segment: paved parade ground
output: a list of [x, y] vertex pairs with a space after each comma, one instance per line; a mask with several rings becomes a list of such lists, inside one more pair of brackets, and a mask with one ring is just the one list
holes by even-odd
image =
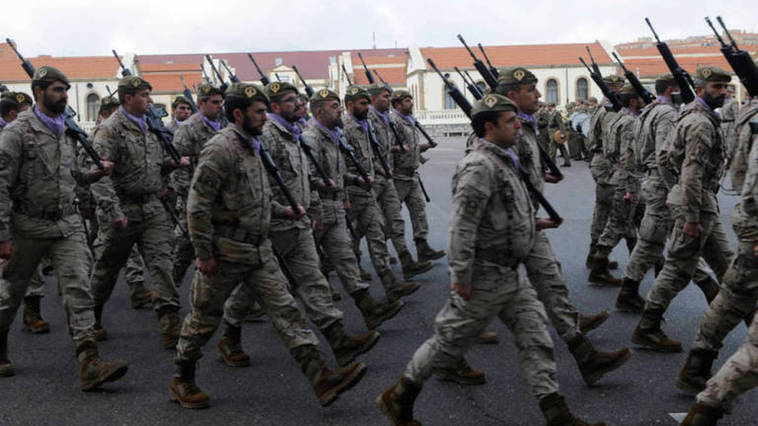
[[[416, 348], [431, 335], [435, 315], [448, 298], [449, 286], [446, 258], [441, 258], [432, 270], [419, 277], [424, 287], [410, 297], [400, 314], [379, 328], [382, 337], [373, 350], [358, 359], [369, 366], [363, 381], [327, 409], [320, 407], [308, 383], [267, 322], [243, 325], [243, 347], [252, 356], [251, 368], [231, 368], [216, 360], [217, 335], [205, 348], [205, 357], [198, 363], [197, 384], [211, 396], [211, 409], [185, 410], [169, 401], [168, 387], [173, 370], [172, 353], [161, 348], [157, 317], [152, 311], [130, 309], [126, 284], [121, 279], [103, 313], [109, 339], [98, 346], [104, 359], [124, 358], [130, 362], [129, 373], [118, 382], [106, 384], [100, 392], [84, 393], [79, 390], [73, 344], [66, 331], [61, 303], [51, 277], [47, 277], [46, 297], [42, 301], [43, 317], [51, 323], [52, 333], [43, 336], [21, 333], [20, 313], [9, 336], [10, 356], [16, 368], [16, 377], [0, 379], [0, 424], [81, 424], [346, 425], [388, 425], [374, 404], [374, 397], [397, 380]], [[673, 414], [687, 412], [693, 398], [679, 393], [673, 383], [690, 347], [707, 303], [698, 288], [691, 285], [672, 302], [662, 328], [671, 337], [682, 341], [684, 353], [663, 354], [635, 348], [629, 362], [591, 387], [585, 385], [567, 348], [552, 330], [561, 389], [574, 413], [588, 421], [604, 421], [614, 425], [676, 425]], [[538, 406], [522, 377], [508, 330], [499, 322], [488, 327], [501, 335], [500, 345], [474, 346], [467, 357], [470, 365], [487, 373], [487, 385], [471, 387], [430, 379], [416, 403], [416, 417], [425, 425], [544, 425]], [[584, 263], [589, 243], [589, 231], [594, 200], [594, 186], [585, 161], [563, 169], [567, 179], [558, 185], [546, 185], [546, 196], [566, 220], [559, 229], [547, 232], [562, 267], [573, 300], [581, 312], [593, 313], [607, 308], [612, 314], [608, 322], [588, 335], [598, 349], [615, 350], [628, 345], [639, 316], [613, 310], [618, 289], [589, 287]], [[419, 169], [432, 201], [428, 206], [431, 247], [447, 250], [447, 224], [450, 207], [450, 180], [456, 164], [463, 154], [464, 139], [442, 140], [439, 147], [424, 154], [431, 159]], [[749, 402], [756, 394], [747, 393], [723, 424], [756, 424], [758, 405]], [[345, 325], [351, 332], [364, 332], [361, 317], [351, 300], [344, 299], [337, 304], [345, 313]], [[728, 337], [713, 372], [742, 343], [747, 329], [742, 323]], [[733, 245], [735, 240], [730, 219], [737, 197], [720, 194], [722, 216]], [[191, 277], [189, 273], [180, 287], [182, 318], [187, 312]], [[623, 242], [611, 256], [624, 268], [628, 254]], [[652, 270], [640, 286], [645, 293], [652, 283]], [[371, 292], [384, 297], [375, 274]], [[373, 272], [367, 255], [363, 256], [364, 268]], [[321, 350], [330, 354], [322, 336]], [[335, 274], [329, 278], [340, 288]]]

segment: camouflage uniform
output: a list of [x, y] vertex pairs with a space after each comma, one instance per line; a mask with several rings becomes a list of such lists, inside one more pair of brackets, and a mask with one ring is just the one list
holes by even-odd
[[560, 150], [562, 157], [563, 155], [564, 166], [570, 165], [570, 156], [566, 147], [569, 141], [568, 138], [565, 143], [559, 144], [554, 138], [555, 132], [560, 131], [566, 132], [566, 125], [562, 115], [557, 109], [555, 109], [549, 113], [548, 117], [547, 136], [549, 143], [549, 148], [548, 153], [551, 159], [556, 160], [557, 151]]
[[539, 109], [535, 115], [536, 120], [538, 127], [538, 141], [546, 152], [548, 151], [550, 144], [550, 140], [548, 128], [550, 113], [547, 108], [543, 106]]
[[593, 154], [590, 166], [590, 172], [596, 184], [595, 203], [591, 228], [591, 242], [590, 255], [594, 255], [595, 246], [607, 223], [612, 208], [614, 188], [611, 182], [612, 166], [604, 154], [604, 147], [610, 124], [617, 114], [610, 108], [607, 100], [604, 99], [594, 112], [591, 118], [588, 140], [590, 150]]
[[737, 192], [741, 193], [748, 165], [747, 158], [748, 158], [752, 135], [750, 131], [750, 127], [748, 123], [753, 120], [758, 112], [758, 99], [752, 101], [741, 109], [736, 121], [735, 129], [731, 134], [729, 138], [725, 138], [728, 151], [727, 156], [729, 163], [729, 169], [732, 185]]
[[[178, 169], [172, 174], [173, 184], [177, 194], [177, 209], [179, 221], [183, 228], [187, 230], [186, 209], [187, 197], [194, 167], [196, 167], [199, 155], [206, 142], [218, 132], [206, 122], [201, 112], [194, 114], [181, 125], [176, 131], [173, 139], [173, 143], [180, 155], [189, 157], [192, 168], [188, 169]], [[173, 279], [177, 285], [181, 284], [187, 269], [192, 263], [194, 259], [194, 250], [191, 242], [177, 226], [175, 232], [176, 241], [173, 256]]]
[[726, 100], [720, 110], [721, 120], [721, 126], [725, 142], [727, 154], [727, 158], [731, 158], [729, 155], [734, 149], [732, 142], [736, 142], [736, 137], [734, 133], [737, 126], [737, 120], [740, 110], [740, 103], [736, 98], [732, 97]]

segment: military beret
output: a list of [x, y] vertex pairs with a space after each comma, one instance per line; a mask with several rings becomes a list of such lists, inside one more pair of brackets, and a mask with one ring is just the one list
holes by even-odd
[[345, 97], [345, 101], [353, 101], [360, 98], [365, 98], [370, 100], [370, 96], [368, 92], [364, 86], [356, 85], [351, 85], [347, 87]]
[[409, 91], [405, 89], [397, 89], [392, 92], [391, 99], [392, 102], [400, 101], [406, 98], [410, 98], [412, 99], [413, 97]]
[[667, 73], [657, 77], [655, 81], [657, 82], [659, 81], [669, 83], [676, 83], [676, 81], [671, 73]]
[[56, 68], [49, 66], [43, 66], [38, 68], [35, 72], [33, 76], [32, 81], [47, 82], [51, 83], [56, 81], [60, 81], [64, 83], [70, 89], [70, 83], [66, 75]]
[[[201, 97], [209, 97], [215, 95], [219, 95], [223, 96], [224, 92], [219, 88], [207, 83], [201, 83], [196, 89], [196, 96]], [[179, 98], [177, 95], [177, 99]]]
[[13, 104], [16, 108], [20, 108], [24, 105], [32, 105], [32, 101], [30, 97], [26, 94], [22, 92], [14, 92], [8, 91], [1, 94], [0, 97], [0, 101], [7, 102]]
[[120, 104], [118, 100], [115, 96], [107, 96], [101, 99], [101, 106], [104, 107], [112, 106], [116, 106], [120, 105]]
[[327, 88], [322, 88], [322, 89], [315, 91], [313, 95], [311, 96], [310, 101], [321, 101], [331, 99], [335, 100], [340, 101], [339, 95], [335, 92]]
[[122, 78], [119, 82], [118, 85], [119, 88], [144, 89], [148, 89], [152, 90], [150, 83], [138, 76], [131, 75]]
[[276, 99], [291, 91], [298, 94], [298, 90], [296, 86], [290, 84], [292, 83], [275, 81], [270, 83], [265, 87], [265, 91], [268, 97], [272, 100]]
[[374, 83], [370, 85], [366, 87], [366, 89], [371, 96], [374, 96], [383, 92], [384, 91], [386, 91], [391, 94], [393, 92], [390, 86], [385, 84], [379, 83]]
[[592, 96], [593, 97], [589, 97], [588, 101], [591, 102], [597, 103], [598, 101], [596, 97]]
[[473, 106], [471, 113], [473, 117], [480, 113], [491, 112], [512, 111], [517, 113], [518, 111], [517, 105], [507, 97], [499, 94], [488, 94], [481, 99], [476, 101]]
[[226, 89], [226, 98], [237, 98], [261, 101], [268, 105], [270, 101], [262, 86], [250, 83], [233, 83]]
[[535, 84], [538, 80], [536, 76], [529, 70], [523, 67], [507, 67], [498, 69], [499, 76], [498, 79], [498, 85], [527, 84]]
[[177, 95], [174, 99], [171, 105], [174, 108], [180, 104], [192, 105], [191, 104], [190, 102], [185, 96], [181, 95]]
[[623, 77], [613, 74], [603, 77], [603, 81], [607, 84], [615, 85], [618, 84], [622, 84], [626, 81]]
[[629, 83], [625, 83], [623, 87], [621, 89], [619, 93], [621, 94], [632, 95], [636, 95], [636, 92], [633, 86]]
[[706, 81], [711, 82], [731, 82], [731, 75], [726, 71], [718, 67], [712, 66], [705, 66], [697, 68], [696, 74], [696, 78]]

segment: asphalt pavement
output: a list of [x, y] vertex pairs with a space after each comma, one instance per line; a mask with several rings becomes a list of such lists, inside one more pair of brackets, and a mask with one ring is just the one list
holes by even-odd
[[[53, 277], [48, 277], [42, 315], [51, 322], [52, 332], [44, 336], [22, 333], [20, 312], [10, 334], [10, 350], [17, 372], [16, 377], [0, 379], [0, 424], [137, 424], [378, 425], [389, 424], [375, 407], [374, 398], [399, 378], [415, 349], [432, 334], [434, 317], [449, 296], [449, 278], [445, 257], [430, 271], [418, 278], [424, 287], [410, 297], [398, 316], [380, 327], [381, 339], [373, 350], [359, 359], [369, 366], [365, 378], [329, 408], [320, 407], [308, 383], [268, 322], [244, 325], [243, 346], [253, 359], [249, 368], [231, 368], [217, 361], [216, 349], [219, 333], [209, 342], [197, 371], [197, 384], [212, 396], [210, 409], [188, 411], [169, 401], [167, 388], [173, 371], [172, 352], [161, 349], [157, 317], [151, 310], [134, 310], [129, 307], [127, 285], [120, 279], [103, 315], [110, 339], [98, 346], [104, 359], [122, 358], [131, 362], [128, 374], [118, 382], [106, 384], [100, 391], [85, 393], [79, 390], [74, 347], [66, 330], [62, 308]], [[707, 306], [698, 288], [690, 284], [671, 304], [663, 328], [672, 337], [682, 341], [685, 353], [662, 354], [635, 348], [629, 362], [591, 387], [585, 385], [565, 344], [552, 332], [561, 390], [573, 411], [583, 419], [617, 425], [676, 425], [672, 414], [686, 412], [693, 399], [677, 391], [673, 381], [694, 338], [699, 320]], [[489, 326], [501, 336], [500, 345], [474, 346], [466, 357], [472, 366], [487, 373], [487, 385], [467, 387], [431, 379], [416, 402], [416, 417], [426, 425], [534, 425], [545, 424], [536, 402], [523, 379], [509, 332], [501, 322]], [[604, 325], [589, 335], [598, 349], [614, 350], [631, 345], [630, 338], [639, 316], [613, 310], [617, 289], [588, 287], [585, 264], [594, 199], [594, 186], [585, 161], [563, 169], [567, 179], [557, 185], [547, 185], [546, 196], [566, 220], [559, 229], [547, 231], [562, 268], [573, 301], [581, 312], [593, 313], [607, 308], [613, 314]], [[458, 160], [463, 156], [463, 138], [441, 140], [440, 146], [424, 154], [431, 159], [420, 170], [432, 201], [428, 205], [431, 247], [447, 250], [451, 176]], [[758, 406], [749, 402], [755, 394], [747, 394], [723, 424], [756, 424]], [[345, 313], [346, 328], [355, 333], [365, 331], [359, 313], [350, 299], [345, 298], [337, 304]], [[741, 345], [747, 332], [743, 323], [727, 337], [716, 367]], [[729, 222], [737, 198], [721, 194], [721, 214], [733, 245], [735, 241]], [[186, 315], [192, 274], [188, 273], [180, 288], [182, 316]], [[624, 267], [629, 256], [623, 242], [611, 256]], [[383, 299], [380, 282], [374, 273], [371, 293]], [[652, 283], [652, 270], [640, 288], [645, 293]], [[321, 350], [333, 360], [322, 336]], [[407, 220], [407, 239], [412, 248], [410, 224]], [[372, 270], [367, 256], [363, 256], [364, 268]], [[333, 273], [331, 279], [337, 288], [342, 288]]]

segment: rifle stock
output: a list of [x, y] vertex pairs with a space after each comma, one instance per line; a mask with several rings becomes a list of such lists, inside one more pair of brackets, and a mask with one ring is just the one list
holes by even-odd
[[474, 53], [467, 44], [461, 34], [458, 34], [457, 37], [471, 56], [474, 62], [473, 63], [474, 66], [480, 74], [485, 80], [494, 91], [498, 86], [497, 79], [486, 65], [479, 59], [478, 59]]
[[180, 76], [179, 76], [183, 86], [183, 93], [185, 97], [189, 100], [191, 109], [193, 113], [193, 114], [198, 112], [198, 109], [192, 96], [192, 93], [186, 84], [184, 77], [180, 73]]
[[345, 75], [346, 80], [348, 84], [348, 85], [352, 85], [352, 83], [348, 73], [343, 63], [342, 66], [342, 70]]
[[596, 83], [605, 97], [610, 101], [613, 106], [614, 111], [618, 112], [622, 109], [622, 105], [620, 100], [615, 92], [611, 90], [603, 80], [601, 75], [594, 72], [588, 65], [583, 58], [579, 57], [580, 62], [585, 66], [594, 82]]
[[363, 58], [362, 54], [358, 51], [358, 55], [361, 62], [363, 66], [365, 74], [370, 85], [375, 83], [375, 81], [372, 74], [368, 68]]
[[293, 65], [292, 67], [298, 77], [301, 81], [304, 86], [304, 89], [309, 98], [314, 94], [314, 90], [311, 86], [307, 84], [306, 80], [303, 77], [296, 66]]
[[758, 68], [748, 52], [738, 48], [736, 42], [732, 37], [720, 16], [717, 16], [717, 20], [730, 40], [730, 44], [727, 45], [717, 31], [708, 17], [704, 18], [713, 31], [721, 46], [720, 50], [742, 83], [746, 88], [750, 96], [754, 97], [758, 96]]

